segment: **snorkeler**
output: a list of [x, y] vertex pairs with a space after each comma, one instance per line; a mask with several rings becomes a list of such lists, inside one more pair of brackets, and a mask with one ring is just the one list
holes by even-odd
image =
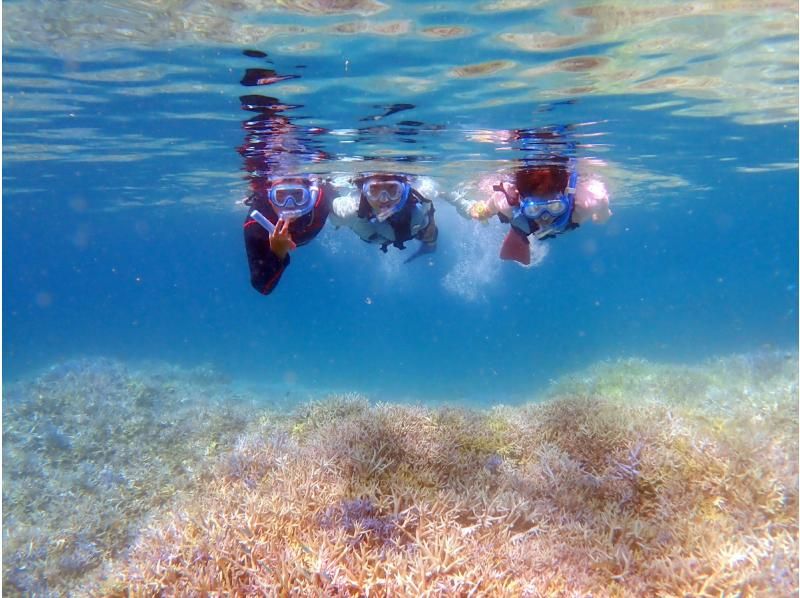
[[[330, 211], [330, 203], [335, 194], [335, 188], [325, 181], [313, 175], [287, 175], [305, 170], [305, 164], [330, 159], [314, 139], [320, 133], [319, 129], [297, 127], [289, 115], [296, 106], [283, 103], [275, 97], [255, 94], [240, 96], [241, 108], [253, 114], [242, 123], [245, 134], [244, 142], [237, 150], [243, 158], [251, 190], [249, 197], [243, 202], [249, 209], [244, 225], [244, 237], [252, 286], [261, 293], [267, 295], [275, 288], [290, 261], [290, 252], [312, 240], [323, 228]], [[240, 83], [247, 87], [261, 87], [289, 79], [298, 78], [298, 75], [281, 75], [271, 68], [248, 68]], [[247, 49], [246, 56], [265, 59], [265, 53]]]
[[[525, 140], [523, 148], [540, 155], [529, 156], [512, 175], [494, 175], [483, 177], [473, 186], [465, 185], [447, 199], [461, 214], [474, 219], [484, 221], [495, 215], [510, 227], [500, 250], [500, 259], [515, 261], [526, 266], [531, 264], [531, 245], [529, 239], [544, 240], [574, 229], [587, 220], [600, 224], [608, 220], [612, 214], [609, 205], [609, 195], [604, 183], [588, 171], [589, 161], [542, 151], [545, 146], [550, 151], [559, 138], [551, 130], [516, 132], [517, 138]], [[467, 194], [479, 194], [483, 199], [468, 199]]]
[[501, 178], [492, 184], [492, 193], [487, 199], [474, 202], [469, 209], [470, 217], [479, 220], [486, 220], [496, 214], [502, 222], [511, 224], [500, 251], [500, 259], [516, 261], [524, 265], [530, 265], [530, 237], [543, 240], [574, 229], [587, 220], [603, 224], [611, 215], [608, 193], [603, 182], [596, 178], [581, 178], [572, 162], [565, 165], [555, 165], [524, 168], [516, 172], [511, 180]]
[[405, 262], [409, 262], [421, 255], [435, 252], [438, 235], [438, 230], [435, 223], [433, 202], [413, 186], [410, 178], [401, 174], [379, 173], [363, 173], [352, 180], [358, 195], [351, 194], [338, 197], [332, 201], [331, 222], [337, 226], [348, 226], [364, 241], [380, 245], [381, 250], [385, 253], [390, 245], [405, 250], [405, 242], [415, 239], [421, 241], [421, 245]]
[[312, 176], [304, 177], [290, 177], [272, 178], [266, 181], [266, 189], [262, 192], [254, 192], [244, 202], [249, 208], [244, 225], [244, 235], [252, 286], [262, 294], [269, 294], [276, 286], [290, 261], [290, 251], [309, 242], [322, 230], [330, 211], [330, 198], [334, 193], [333, 188], [327, 183]]

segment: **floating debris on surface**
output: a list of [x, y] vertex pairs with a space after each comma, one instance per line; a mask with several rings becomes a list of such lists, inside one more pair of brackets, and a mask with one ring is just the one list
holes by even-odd
[[5, 391], [4, 462], [4, 590], [9, 594], [194, 595], [453, 595], [534, 596], [557, 595], [794, 595], [798, 590], [798, 381], [796, 353], [766, 352], [711, 361], [696, 367], [659, 365], [637, 360], [604, 363], [553, 384], [545, 400], [518, 407], [497, 406], [484, 410], [373, 403], [356, 393], [300, 405], [290, 417], [233, 398], [229, 386], [215, 382], [196, 384], [185, 374], [134, 374], [116, 361], [72, 362]]

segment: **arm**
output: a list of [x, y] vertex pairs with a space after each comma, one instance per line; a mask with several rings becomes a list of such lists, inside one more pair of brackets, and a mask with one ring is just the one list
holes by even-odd
[[462, 185], [446, 198], [463, 217], [479, 220], [487, 220], [500, 212], [509, 219], [513, 214], [513, 209], [509, 204], [505, 194], [496, 188], [502, 183], [509, 194], [515, 192], [513, 186], [505, 177], [497, 175], [487, 175], [475, 182]]
[[261, 293], [267, 295], [276, 287], [284, 271], [291, 261], [287, 251], [281, 259], [270, 247], [270, 237], [265, 229], [249, 215], [244, 224], [244, 236], [252, 286]]
[[428, 207], [428, 211], [426, 215], [427, 221], [422, 227], [417, 229], [414, 238], [422, 242], [416, 251], [403, 262], [408, 263], [423, 255], [432, 253], [436, 251], [436, 244], [438, 237], [438, 229], [434, 219], [435, 209], [432, 203], [428, 202], [421, 204]]
[[580, 177], [576, 188], [574, 209], [571, 220], [577, 224], [590, 220], [595, 223], [601, 224], [607, 221], [612, 214], [609, 205], [609, 194], [605, 185], [599, 178], [590, 175]]
[[438, 238], [438, 229], [435, 222], [434, 215], [434, 210], [432, 206], [428, 216], [428, 224], [421, 230], [417, 233], [416, 238], [426, 245], [435, 246]]
[[515, 185], [503, 177], [492, 176], [482, 178], [478, 184], [479, 193], [481, 198], [470, 208], [470, 216], [475, 219], [480, 220], [486, 220], [497, 214], [501, 214], [510, 220], [513, 216], [513, 207], [509, 203], [509, 196], [513, 197], [518, 195]]

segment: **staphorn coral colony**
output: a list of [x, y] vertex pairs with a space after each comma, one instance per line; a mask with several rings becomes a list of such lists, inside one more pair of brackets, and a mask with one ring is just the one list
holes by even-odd
[[[110, 595], [441, 596], [797, 595], [798, 588], [798, 381], [796, 356], [772, 352], [713, 361], [700, 367], [658, 366], [637, 360], [607, 363], [555, 384], [544, 400], [519, 407], [497, 406], [484, 411], [372, 403], [357, 395], [342, 395], [306, 404], [289, 416], [254, 407], [236, 440], [208, 457], [200, 475], [170, 502], [154, 506], [148, 521], [125, 551], [121, 543], [105, 563], [106, 582], [87, 593]], [[4, 590], [24, 592], [17, 583], [23, 542], [15, 538], [17, 570], [4, 563]], [[20, 532], [6, 523], [4, 548]], [[190, 444], [209, 437], [200, 428]], [[47, 568], [41, 579], [58, 572]]]
[[3, 595], [46, 596], [77, 595], [93, 587], [93, 582], [134, 539], [145, 518], [159, 508], [164, 508], [177, 493], [200, 485], [218, 451], [228, 450], [247, 422], [253, 408], [241, 401], [212, 370], [201, 368], [186, 370], [154, 364], [135, 371], [109, 359], [85, 359], [66, 362], [50, 368], [34, 379], [3, 387]]

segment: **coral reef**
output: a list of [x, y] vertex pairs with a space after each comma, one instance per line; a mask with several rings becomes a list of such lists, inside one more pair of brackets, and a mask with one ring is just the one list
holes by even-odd
[[105, 565], [133, 541], [145, 517], [160, 507], [164, 508], [176, 493], [195, 487], [219, 452], [228, 450], [245, 426], [252, 408], [237, 399], [208, 367], [188, 370], [151, 365], [138, 372], [108, 359], [81, 359], [56, 365], [34, 379], [4, 388], [3, 423], [3, 594], [8, 595], [56, 596], [93, 587], [93, 577], [102, 576]]
[[[372, 403], [357, 393], [304, 404], [287, 417], [261, 406], [170, 399], [163, 389], [177, 385], [173, 376], [143, 379], [107, 363], [92, 391], [81, 390], [94, 373], [82, 365], [6, 392], [12, 427], [4, 432], [5, 498], [4, 587], [9, 593], [94, 595], [441, 596], [797, 595], [798, 587], [798, 356], [767, 352], [716, 360], [696, 367], [658, 365], [632, 360], [601, 364], [553, 384], [544, 400], [519, 407], [497, 406], [484, 410]], [[144, 417], [139, 404], [147, 405], [148, 423], [107, 431], [113, 421]], [[46, 387], [51, 397], [45, 410], [33, 389]], [[171, 418], [163, 429], [151, 431], [159, 417]], [[205, 386], [202, 391], [218, 398], [226, 391]], [[107, 391], [132, 385], [137, 392]], [[100, 396], [114, 408], [98, 408]], [[71, 582], [55, 586], [59, 575]], [[171, 483], [167, 497], [159, 489]]]
[[173, 594], [378, 596], [415, 595], [571, 596], [576, 595], [795, 595], [798, 589], [797, 364], [795, 355], [772, 354], [720, 360], [699, 368], [668, 367], [630, 361], [603, 365], [554, 387], [548, 400], [519, 408], [497, 407], [484, 412], [384, 404], [371, 406], [359, 396], [338, 397], [300, 409], [292, 421], [266, 423], [241, 437], [230, 454], [223, 456], [200, 494], [188, 496], [141, 535], [106, 590], [110, 595]]

